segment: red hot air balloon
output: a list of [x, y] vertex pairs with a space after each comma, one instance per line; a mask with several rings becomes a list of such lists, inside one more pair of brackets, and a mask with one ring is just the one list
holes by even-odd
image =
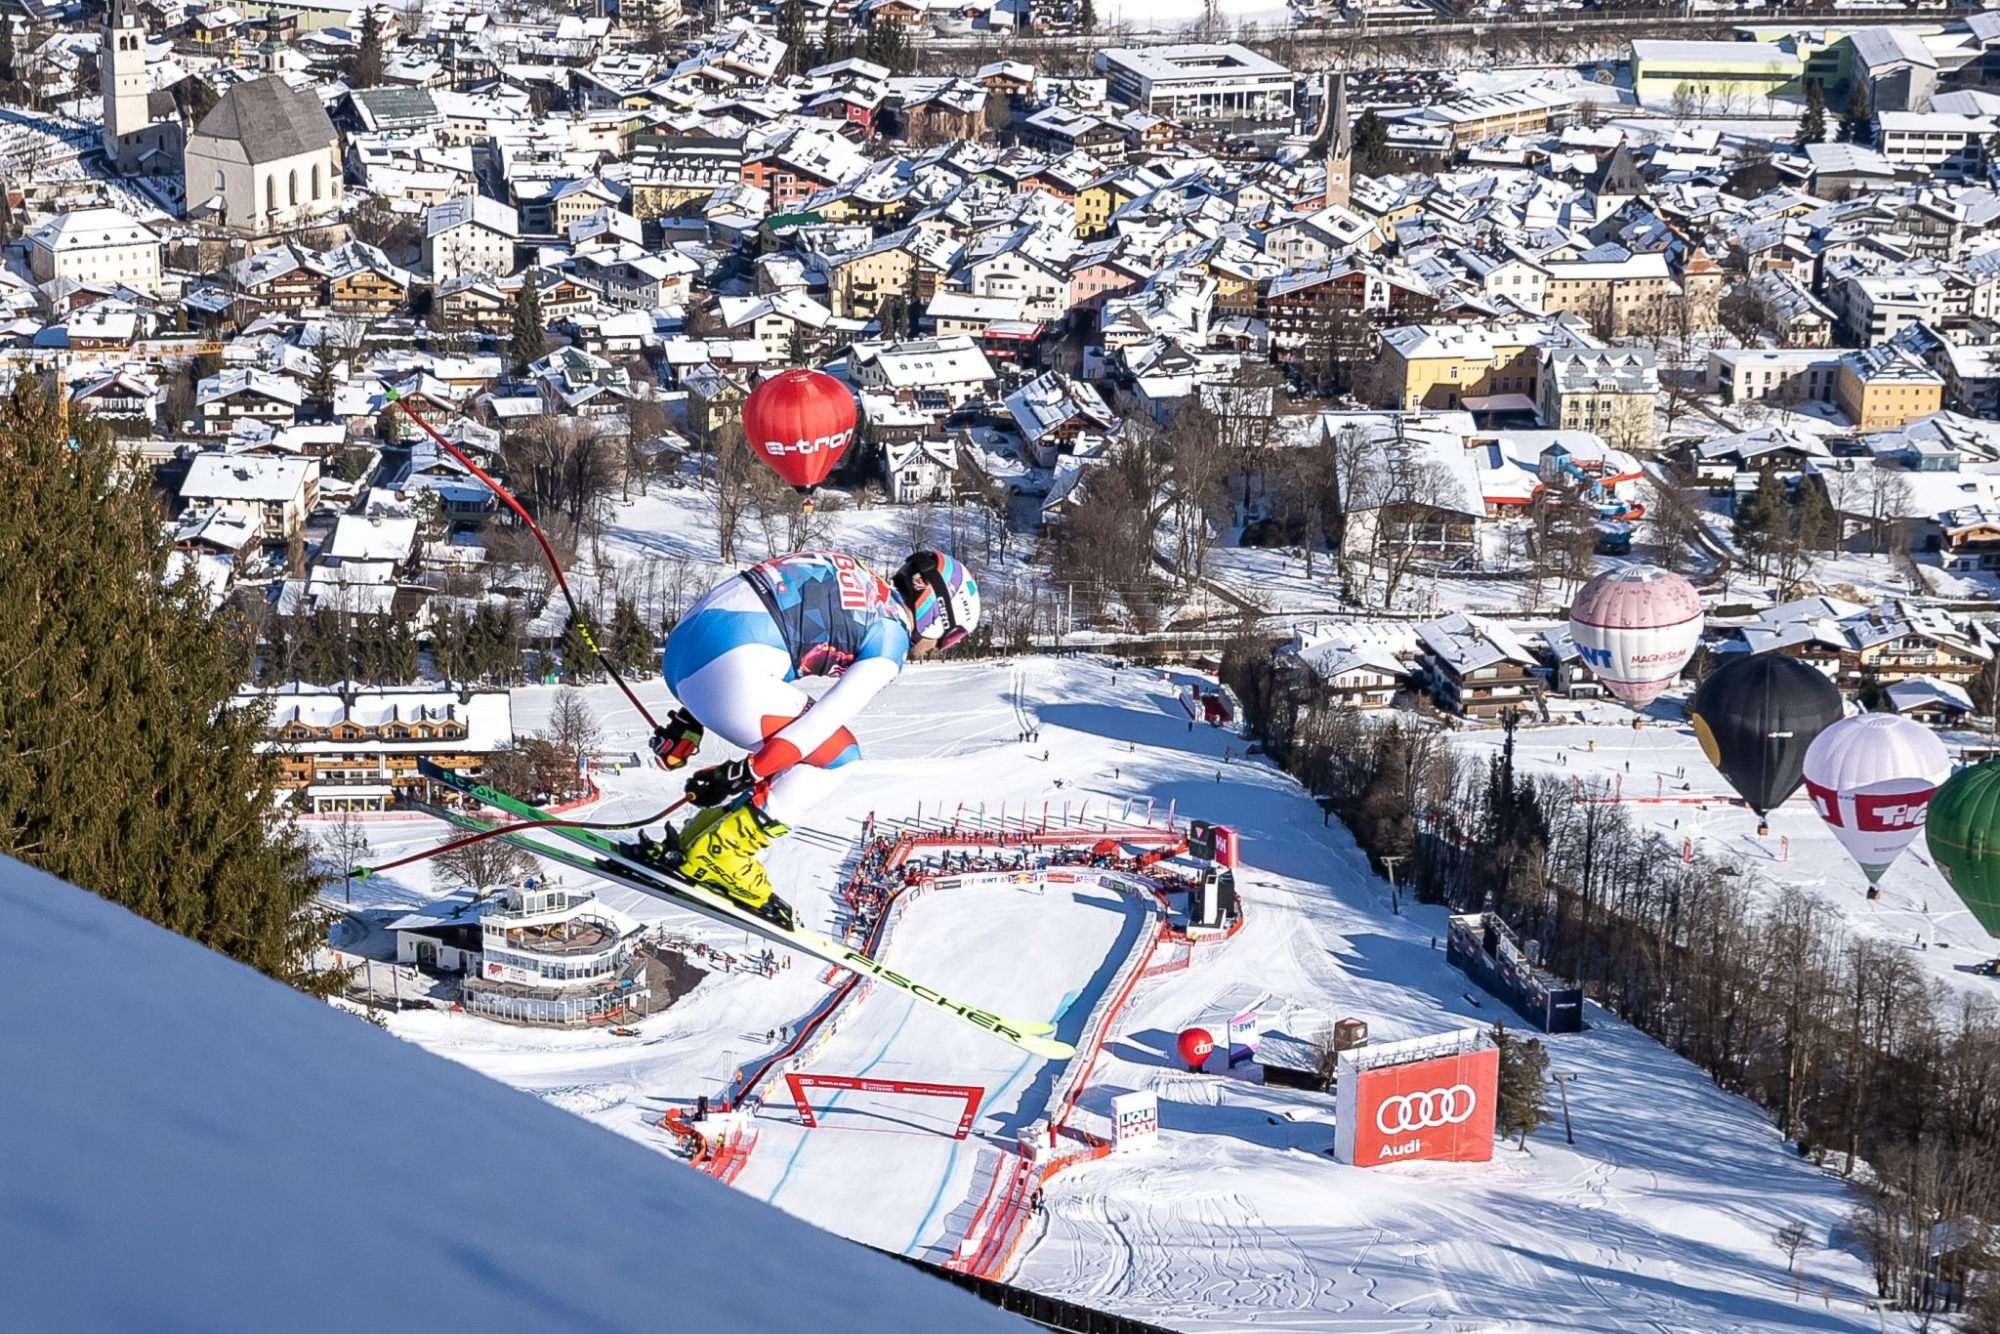
[[1191, 1027], [1180, 1034], [1177, 1041], [1178, 1052], [1191, 1071], [1200, 1071], [1213, 1048], [1213, 1037], [1207, 1030], [1197, 1027]]
[[760, 383], [744, 401], [741, 417], [748, 443], [788, 483], [805, 497], [827, 476], [852, 439], [857, 422], [855, 401], [845, 386], [825, 372], [795, 367]]

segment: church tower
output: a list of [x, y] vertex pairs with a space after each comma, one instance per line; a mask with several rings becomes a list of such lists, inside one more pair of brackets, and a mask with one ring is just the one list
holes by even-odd
[[282, 17], [277, 9], [273, 8], [267, 11], [265, 19], [265, 39], [258, 47], [260, 70], [267, 75], [284, 75], [288, 65], [287, 55], [289, 48], [281, 36]]
[[138, 153], [144, 151], [139, 138], [151, 125], [145, 69], [146, 26], [131, 0], [113, 0], [100, 31], [100, 74], [104, 123], [104, 140], [106, 159], [119, 173], [136, 170]]
[[1327, 74], [1323, 97], [1325, 124], [1326, 205], [1345, 207], [1350, 203], [1353, 143], [1346, 102], [1346, 73]]

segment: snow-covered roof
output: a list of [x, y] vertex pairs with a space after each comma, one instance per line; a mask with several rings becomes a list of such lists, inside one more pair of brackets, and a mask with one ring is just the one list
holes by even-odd
[[518, 215], [513, 207], [498, 200], [482, 195], [469, 195], [450, 198], [432, 206], [426, 216], [424, 228], [426, 236], [435, 236], [459, 226], [469, 224], [491, 230], [510, 239], [519, 236]]
[[282, 503], [298, 497], [309, 481], [318, 475], [318, 460], [293, 457], [205, 452], [195, 457], [179, 492], [183, 500], [228, 500]]
[[1884, 687], [1884, 694], [1891, 711], [1902, 713], [1916, 709], [1941, 706], [1969, 714], [1976, 711], [1970, 695], [1959, 685], [1933, 677], [1921, 676], [1894, 682]]
[[[350, 698], [343, 698], [337, 689], [293, 683], [267, 691], [241, 693], [235, 699], [240, 706], [267, 699], [272, 706], [268, 727], [276, 731], [295, 721], [319, 730], [348, 720], [370, 729], [393, 724], [457, 722], [466, 726], [467, 736], [451, 743], [455, 748], [484, 751], [511, 744], [513, 736], [510, 695], [505, 691], [474, 691], [462, 696], [452, 691], [417, 688], [354, 688]], [[314, 742], [316, 747], [405, 750], [435, 748], [436, 740], [384, 741], [372, 739], [352, 742]]]
[[223, 370], [199, 382], [197, 389], [197, 404], [204, 404], [247, 393], [275, 400], [295, 408], [304, 402], [304, 391], [297, 382], [285, 376], [276, 375], [257, 369], [245, 367]]
[[1502, 662], [1512, 662], [1525, 666], [1535, 664], [1535, 656], [1510, 628], [1503, 624], [1457, 612], [1446, 617], [1419, 625], [1416, 632], [1428, 653], [1460, 674]]
[[884, 453], [890, 471], [898, 471], [919, 459], [927, 461], [949, 473], [957, 470], [956, 444], [952, 440], [943, 438], [920, 438], [884, 444]]
[[442, 927], [476, 925], [487, 912], [497, 910], [503, 906], [499, 900], [482, 896], [470, 890], [461, 890], [400, 915], [382, 924], [382, 929], [389, 932], [409, 931], [416, 932], [434, 931]]
[[1071, 380], [1055, 371], [1048, 371], [1006, 397], [1006, 408], [1025, 438], [1031, 442], [1041, 439], [1077, 417], [1082, 417], [1098, 428], [1108, 430], [1117, 424], [1117, 419], [1096, 388], [1087, 382]]
[[984, 352], [971, 336], [960, 335], [942, 338], [891, 343], [857, 342], [849, 349], [849, 363], [858, 380], [879, 383], [898, 389], [916, 389], [954, 384], [982, 384], [994, 379], [994, 371]]
[[113, 208], [99, 207], [60, 214], [28, 233], [27, 237], [33, 244], [54, 252], [64, 253], [105, 247], [157, 243], [162, 239], [143, 223]]
[[325, 552], [326, 556], [343, 561], [403, 561], [408, 559], [418, 540], [420, 521], [415, 517], [394, 516], [378, 514], [343, 514], [338, 520]]
[[240, 512], [220, 507], [207, 507], [188, 511], [172, 528], [171, 540], [177, 544], [205, 545], [232, 552], [238, 552], [255, 541], [258, 535], [258, 527]]

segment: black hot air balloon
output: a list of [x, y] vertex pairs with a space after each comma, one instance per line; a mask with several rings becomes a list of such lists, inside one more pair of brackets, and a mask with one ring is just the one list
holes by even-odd
[[1695, 732], [1708, 759], [1757, 813], [1761, 819], [1801, 786], [1806, 752], [1819, 733], [1843, 716], [1839, 690], [1823, 673], [1799, 661], [1772, 652], [1734, 656], [1716, 668], [1698, 688], [1692, 702]]

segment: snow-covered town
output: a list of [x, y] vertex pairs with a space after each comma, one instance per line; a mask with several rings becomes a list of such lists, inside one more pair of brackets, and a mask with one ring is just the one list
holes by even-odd
[[[0, 1204], [21, 1329], [413, 1328], [440, 1313], [513, 1328], [1189, 1331], [2000, 1331], [2000, 100], [2000, 9], [1920, 0], [1644, 4], [1594, 0], [750, 0], [566, 2], [14, 0], [0, 13], [0, 855], [0, 888], [27, 1002], [0, 1030], [0, 1119], [25, 1147]], [[198, 1199], [202, 1228], [143, 1226]]]

